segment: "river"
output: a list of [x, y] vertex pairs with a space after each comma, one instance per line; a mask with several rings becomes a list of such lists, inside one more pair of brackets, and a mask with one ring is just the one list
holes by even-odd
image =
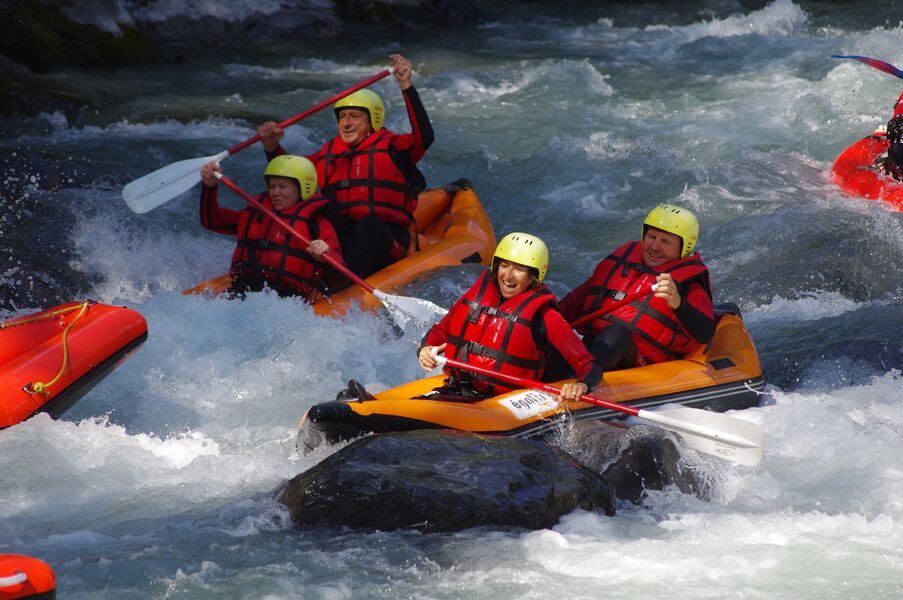
[[[73, 119], [60, 112], [4, 122], [0, 133], [8, 214], [19, 219], [6, 232], [19, 241], [0, 280], [8, 291], [2, 318], [80, 296], [136, 308], [148, 319], [149, 339], [140, 350], [56, 422], [43, 415], [0, 433], [0, 551], [37, 555], [55, 567], [61, 598], [520, 598], [893, 598], [903, 586], [903, 434], [903, 217], [884, 205], [842, 195], [830, 181], [830, 166], [837, 153], [887, 120], [903, 82], [860, 63], [830, 59], [831, 54], [871, 55], [903, 67], [903, 29], [892, 3], [711, 2], [691, 3], [531, 3], [497, 14], [478, 27], [340, 40], [293, 40], [180, 45], [181, 59], [107, 70], [61, 69], [52, 74], [97, 101]], [[393, 52], [401, 52], [415, 63], [414, 80], [434, 125], [437, 140], [420, 166], [432, 186], [468, 177], [488, 210], [498, 236], [520, 229], [544, 237], [552, 252], [548, 282], [559, 295], [581, 282], [609, 249], [638, 236], [644, 214], [661, 201], [687, 206], [698, 215], [702, 230], [698, 248], [710, 267], [716, 301], [739, 304], [762, 360], [768, 385], [760, 406], [742, 412], [765, 431], [765, 458], [754, 468], [706, 460], [718, 493], [708, 502], [671, 490], [652, 492], [644, 506], [621, 504], [615, 518], [577, 511], [543, 532], [479, 529], [451, 534], [293, 529], [271, 493], [280, 483], [325, 458], [335, 447], [300, 458], [294, 449], [295, 424], [309, 406], [331, 398], [352, 377], [374, 392], [421, 376], [414, 357], [419, 331], [397, 337], [383, 320], [356, 312], [340, 320], [316, 317], [299, 301], [256, 293], [243, 302], [181, 295], [181, 290], [226, 271], [234, 242], [199, 227], [196, 189], [144, 215], [133, 214], [120, 198], [123, 184], [173, 161], [216, 153], [251, 136], [260, 121], [284, 119], [385, 68]], [[405, 291], [448, 306], [479, 272], [468, 267], [431, 275]], [[287, 130], [285, 147], [309, 153], [336, 130], [326, 110]], [[263, 153], [256, 146], [222, 162], [225, 173], [254, 192], [262, 188]], [[386, 79], [373, 87], [386, 99], [388, 128], [408, 130], [397, 85]], [[43, 167], [52, 163], [64, 175], [48, 183]], [[237, 208], [242, 202], [224, 190], [225, 203]]]

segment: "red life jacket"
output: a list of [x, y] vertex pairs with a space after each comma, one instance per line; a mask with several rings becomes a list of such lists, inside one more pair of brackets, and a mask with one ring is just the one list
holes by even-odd
[[396, 135], [384, 128], [368, 137], [355, 148], [351, 148], [338, 136], [327, 143], [322, 159], [317, 161], [318, 176], [322, 194], [335, 202], [330, 207], [337, 222], [356, 221], [368, 215], [374, 215], [382, 221], [408, 227], [412, 222], [418, 194], [426, 186], [422, 174], [412, 165], [402, 165], [391, 142]]
[[[485, 272], [452, 309], [448, 340], [445, 354], [452, 358], [499, 372], [525, 378], [537, 379], [542, 375], [545, 364], [545, 355], [537, 346], [533, 336], [532, 321], [541, 307], [557, 303], [554, 294], [546, 288], [525, 291], [511, 299], [504, 299], [491, 272]], [[461, 372], [447, 368], [445, 372], [460, 380], [471, 380], [473, 386], [478, 392], [493, 395], [514, 389], [495, 382], [490, 378], [481, 375]]]
[[[241, 212], [237, 226], [237, 244], [233, 254], [230, 272], [235, 279], [253, 281], [263, 279], [278, 290], [283, 289], [312, 300], [323, 290], [322, 277], [322, 265], [306, 252], [307, 245], [288, 232], [259, 210], [250, 206]], [[272, 210], [300, 234], [310, 241], [320, 237], [320, 228], [314, 219], [314, 214], [325, 208], [328, 201], [320, 195], [298, 203], [284, 212], [276, 210], [267, 194], [262, 194], [257, 198], [264, 206]]]
[[[670, 262], [663, 269], [658, 270], [645, 266], [642, 259], [642, 245], [638, 240], [624, 244], [599, 263], [590, 279], [591, 285], [582, 308], [582, 314], [587, 314], [617, 302], [627, 296], [645, 289], [654, 284], [658, 275], [665, 272], [670, 273], [682, 296], [687, 286], [694, 281], [699, 283], [711, 298], [709, 273], [698, 253]], [[594, 336], [612, 323], [618, 323], [631, 331], [639, 353], [648, 364], [680, 358], [699, 347], [699, 343], [688, 336], [683, 330], [673, 310], [668, 306], [667, 301], [651, 294], [642, 299], [624, 306], [585, 325], [582, 332], [586, 335]]]

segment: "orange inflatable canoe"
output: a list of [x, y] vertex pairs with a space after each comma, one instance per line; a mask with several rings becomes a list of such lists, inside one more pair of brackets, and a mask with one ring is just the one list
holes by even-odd
[[832, 169], [833, 180], [842, 190], [850, 195], [888, 202], [896, 211], [903, 211], [903, 182], [899, 182], [888, 176], [880, 173], [872, 166], [876, 158], [889, 149], [884, 129], [878, 129], [873, 134], [856, 142], [843, 151], [834, 162]]
[[16, 554], [0, 554], [0, 600], [26, 599], [33, 600], [53, 600], [56, 596], [56, 583], [55, 576], [50, 566], [38, 559]]
[[[611, 420], [624, 418], [622, 413], [583, 402], [560, 403], [551, 394], [533, 390], [522, 390], [483, 399], [452, 397], [432, 397], [428, 394], [443, 383], [445, 375], [438, 375], [421, 379], [371, 395], [352, 382], [343, 394], [346, 398], [316, 405], [310, 408], [299, 423], [296, 447], [302, 455], [321, 445], [346, 441], [366, 434], [421, 429], [453, 429], [484, 434], [520, 437], [537, 437], [557, 428], [567, 418], [578, 420]], [[765, 381], [757, 352], [736, 306], [728, 304], [716, 306], [717, 326], [713, 340], [705, 347], [683, 359], [605, 373], [602, 384], [590, 394], [603, 400], [625, 404], [640, 409], [648, 409], [667, 404], [677, 404], [720, 411], [749, 408], [758, 404]]]
[[[495, 238], [491, 223], [480, 201], [467, 180], [460, 180], [440, 188], [433, 188], [420, 193], [414, 215], [417, 230], [412, 226], [411, 246], [406, 257], [365, 279], [378, 290], [389, 292], [412, 281], [418, 276], [436, 268], [470, 263], [488, 265], [495, 248]], [[316, 301], [313, 307], [317, 315], [342, 315], [355, 303], [366, 310], [375, 310], [383, 306], [379, 300], [356, 285]], [[204, 282], [182, 293], [187, 294], [218, 294], [227, 290], [231, 282], [230, 276], [226, 274]]]
[[142, 315], [128, 308], [88, 301], [70, 302], [29, 315], [0, 322], [0, 429], [12, 426], [40, 412], [46, 412], [55, 418], [69, 408], [147, 339], [147, 324]]

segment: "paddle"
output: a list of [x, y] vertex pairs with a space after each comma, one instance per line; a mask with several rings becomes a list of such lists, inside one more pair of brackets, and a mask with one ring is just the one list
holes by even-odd
[[903, 71], [884, 61], [872, 58], [852, 55], [832, 55], [831, 58], [840, 59], [850, 59], [859, 61], [867, 65], [900, 78], [903, 78]]
[[[399, 326], [403, 328], [410, 319], [422, 323], [429, 323], [433, 321], [436, 315], [444, 315], [446, 310], [424, 299], [387, 294], [375, 288], [336, 259], [326, 253], [322, 258], [346, 277], [378, 298], [386, 307]], [[218, 172], [214, 172], [218, 179], [252, 206], [266, 214], [277, 224], [303, 243], [309, 245], [310, 241], [284, 221], [273, 211], [264, 206], [230, 179]]]
[[[170, 164], [129, 183], [122, 189], [122, 197], [131, 210], [136, 213], [143, 214], [167, 202], [191, 188], [200, 181], [199, 171], [202, 166], [212, 161], [218, 162], [248, 147], [261, 139], [258, 134], [215, 155], [183, 160]], [[280, 123], [279, 128], [285, 128], [317, 112], [343, 98], [389, 75], [394, 70], [389, 68]]]
[[626, 297], [612, 305], [600, 309], [583, 316], [570, 323], [570, 326], [575, 329], [582, 325], [599, 317], [609, 313], [623, 306], [643, 298], [655, 290], [654, 285]]
[[[718, 413], [686, 407], [662, 410], [653, 412], [603, 400], [584, 394], [581, 401], [640, 418], [681, 435], [687, 445], [695, 450], [746, 465], [754, 465], [761, 461], [763, 451], [763, 435], [757, 424]], [[511, 384], [559, 395], [561, 389], [549, 384], [501, 373], [441, 356], [435, 355], [437, 362], [451, 367], [484, 375]]]

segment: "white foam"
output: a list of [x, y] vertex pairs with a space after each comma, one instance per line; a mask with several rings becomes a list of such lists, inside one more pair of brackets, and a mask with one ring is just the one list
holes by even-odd
[[182, 16], [197, 19], [207, 16], [230, 22], [238, 22], [255, 15], [269, 15], [281, 9], [281, 3], [277, 0], [232, 0], [228, 2], [220, 2], [216, 0], [152, 0], [132, 8], [131, 13], [134, 19], [140, 21], [164, 21], [168, 19]]
[[612, 96], [615, 92], [614, 88], [607, 82], [608, 76], [603, 74], [589, 61], [585, 59], [580, 61], [568, 60], [547, 60], [536, 63], [525, 64], [508, 75], [500, 78], [495, 83], [488, 83], [473, 76], [457, 76], [453, 81], [450, 90], [437, 90], [436, 93], [457, 105], [504, 98], [517, 102], [517, 95], [524, 93], [532, 87], [567, 81], [569, 85], [575, 85], [575, 81], [593, 93], [603, 96]]
[[865, 307], [867, 304], [851, 300], [840, 293], [835, 291], [820, 291], [811, 293], [807, 293], [798, 298], [788, 299], [777, 295], [770, 304], [745, 309], [745, 317], [751, 322], [769, 319], [775, 319], [785, 321], [800, 321], [817, 320], [839, 316]]
[[646, 31], [670, 31], [681, 35], [686, 42], [706, 37], [716, 37], [720, 38], [754, 34], [766, 36], [788, 36], [807, 22], [808, 17], [803, 9], [790, 0], [775, 0], [763, 8], [746, 14], [737, 14], [727, 17], [683, 26], [657, 25], [647, 26]]

